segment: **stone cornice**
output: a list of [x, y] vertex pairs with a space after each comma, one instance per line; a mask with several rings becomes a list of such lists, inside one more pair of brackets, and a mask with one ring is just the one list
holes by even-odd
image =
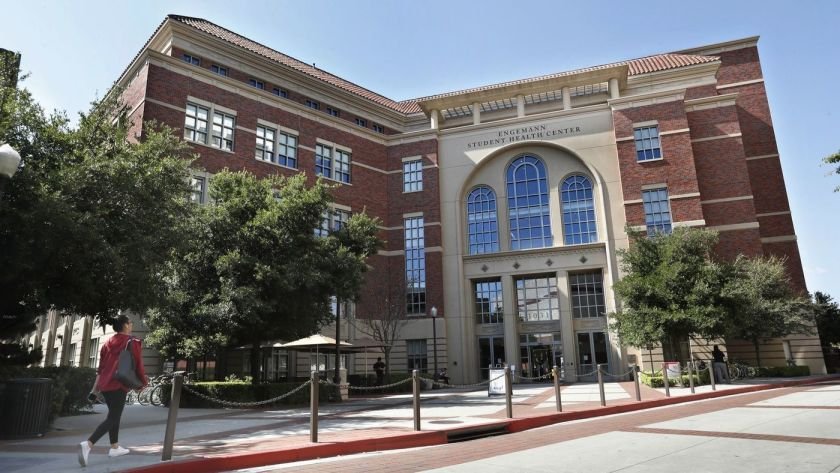
[[674, 52], [680, 54], [709, 55], [714, 55], [723, 52], [753, 47], [757, 46], [760, 36], [752, 36], [744, 38], [718, 43]]
[[667, 90], [629, 96], [613, 99], [608, 101], [609, 106], [614, 110], [618, 110], [638, 107], [674, 101], [680, 101], [684, 100], [685, 93], [685, 89], [679, 89], [675, 90]]
[[588, 244], [527, 250], [506, 251], [493, 253], [487, 253], [476, 255], [462, 255], [464, 264], [484, 262], [512, 261], [536, 258], [549, 257], [556, 257], [561, 255], [576, 254], [590, 254], [594, 251], [605, 251], [606, 245], [604, 242]]
[[735, 106], [737, 101], [738, 93], [728, 93], [730, 94], [725, 94], [688, 100], [685, 101], [685, 111], [689, 112], [722, 107]]

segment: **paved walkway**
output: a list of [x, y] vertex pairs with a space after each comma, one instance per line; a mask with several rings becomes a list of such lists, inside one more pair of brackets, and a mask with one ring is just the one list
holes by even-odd
[[[602, 408], [597, 384], [575, 384], [562, 387], [563, 414], [556, 413], [554, 391], [551, 385], [514, 385], [513, 424], [506, 419], [504, 396], [488, 397], [487, 391], [437, 390], [422, 393], [421, 433], [414, 433], [410, 394], [356, 398], [343, 403], [320, 406], [318, 444], [310, 443], [308, 407], [272, 410], [180, 409], [176, 435], [175, 460], [203, 459], [203, 463], [159, 463], [167, 413], [165, 408], [128, 406], [124, 412], [120, 442], [131, 449], [131, 454], [115, 459], [107, 458], [107, 439], [103, 439], [93, 450], [87, 472], [105, 472], [144, 467], [149, 471], [178, 467], [178, 471], [210, 471], [225, 468], [233, 469], [307, 458], [443, 443], [453, 434], [468, 436], [475, 430], [499, 428], [508, 431], [524, 430], [541, 425], [653, 406], [675, 400], [665, 398], [664, 391], [641, 387], [643, 403], [636, 403], [633, 382], [605, 384], [608, 408]], [[103, 406], [96, 406], [97, 414], [56, 419], [53, 431], [38, 439], [0, 441], [0, 472], [63, 472], [77, 468], [76, 447], [103, 418]], [[724, 394], [727, 390], [765, 389], [768, 385], [792, 380], [752, 380], [753, 386], [744, 384], [718, 385], [718, 393], [712, 393], [709, 386], [698, 387], [696, 396]], [[671, 389], [672, 398], [691, 395], [687, 388]]]

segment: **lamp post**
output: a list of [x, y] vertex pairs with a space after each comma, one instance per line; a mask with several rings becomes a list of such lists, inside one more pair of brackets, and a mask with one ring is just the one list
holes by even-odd
[[436, 307], [433, 306], [430, 311], [430, 314], [432, 318], [433, 326], [433, 346], [434, 372], [434, 376], [437, 376], [438, 372], [437, 344], [436, 329], [436, 319], [438, 311]]
[[18, 169], [21, 159], [21, 158], [18, 152], [8, 144], [3, 144], [0, 148], [0, 200], [2, 198], [6, 182], [11, 179]]

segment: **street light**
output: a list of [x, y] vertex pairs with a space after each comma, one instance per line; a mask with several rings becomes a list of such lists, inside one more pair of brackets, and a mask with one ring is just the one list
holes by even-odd
[[3, 144], [0, 148], [0, 198], [2, 198], [3, 192], [7, 181], [11, 179], [18, 169], [21, 159], [21, 158], [18, 152], [8, 144]]
[[434, 376], [438, 376], [438, 367], [437, 348], [436, 325], [436, 319], [438, 311], [436, 307], [433, 306], [430, 311], [430, 314], [432, 318], [433, 324], [433, 345], [434, 367]]

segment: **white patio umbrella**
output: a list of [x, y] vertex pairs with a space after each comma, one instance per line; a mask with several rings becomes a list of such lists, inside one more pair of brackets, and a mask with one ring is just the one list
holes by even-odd
[[[283, 348], [299, 351], [311, 351], [313, 347], [316, 352], [316, 369], [318, 368], [319, 352], [320, 350], [329, 351], [334, 351], [336, 343], [335, 339], [320, 334], [317, 334], [294, 341], [280, 345]], [[346, 347], [351, 347], [354, 346], [347, 342], [341, 341], [339, 346]]]

